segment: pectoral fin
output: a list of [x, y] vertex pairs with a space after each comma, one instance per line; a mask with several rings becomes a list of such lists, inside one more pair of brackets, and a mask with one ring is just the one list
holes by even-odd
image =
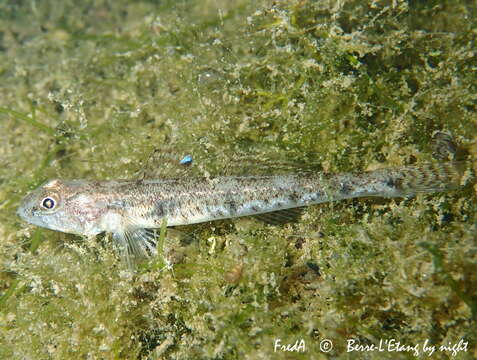
[[129, 267], [132, 267], [134, 262], [154, 256], [157, 254], [156, 245], [156, 236], [154, 231], [137, 227], [136, 229], [127, 230], [123, 232], [119, 232], [113, 233], [113, 238], [119, 251]]

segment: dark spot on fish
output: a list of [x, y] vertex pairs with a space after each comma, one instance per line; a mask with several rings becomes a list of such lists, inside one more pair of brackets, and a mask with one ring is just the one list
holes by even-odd
[[385, 184], [389, 187], [395, 189], [399, 189], [401, 186], [402, 182], [402, 178], [396, 177], [398, 178], [390, 178], [385, 181]]
[[217, 210], [216, 211], [215, 216], [218, 217], [223, 217], [225, 216], [225, 212], [223, 210], [219, 209]]
[[136, 186], [141, 186], [145, 183], [143, 178], [136, 180]]
[[228, 208], [231, 215], [232, 215], [236, 214], [237, 210], [237, 204], [232, 200], [228, 200], [227, 203]]
[[295, 192], [291, 193], [288, 197], [289, 201], [292, 202], [298, 202], [299, 198], [300, 198], [297, 192]]
[[261, 211], [260, 210], [260, 208], [258, 206], [254, 205], [252, 207], [251, 205], [251, 210], [255, 212]]
[[339, 190], [341, 194], [345, 195], [349, 194], [352, 190], [352, 188], [349, 184], [345, 183], [340, 183], [340, 190]]
[[310, 199], [305, 202], [307, 203], [311, 203], [317, 200], [318, 196], [315, 192], [314, 194], [310, 194], [309, 198]]
[[167, 212], [169, 214], [173, 216], [175, 216], [177, 213], [178, 205], [180, 205], [173, 200], [170, 200], [163, 204], [164, 208]]
[[153, 215], [160, 217], [164, 216], [164, 209], [163, 202], [157, 201], [154, 206]]
[[322, 197], [322, 198], [326, 196], [326, 193], [323, 191], [318, 191], [315, 193], [316, 199], [317, 199], [321, 197]]

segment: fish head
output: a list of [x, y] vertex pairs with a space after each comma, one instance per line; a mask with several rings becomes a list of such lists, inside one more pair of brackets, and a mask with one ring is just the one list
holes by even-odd
[[81, 181], [74, 181], [51, 180], [26, 195], [17, 211], [17, 215], [25, 221], [34, 225], [58, 231], [82, 235], [94, 235], [101, 232], [96, 226], [96, 219], [98, 211], [97, 203], [92, 195], [88, 193], [86, 185]]

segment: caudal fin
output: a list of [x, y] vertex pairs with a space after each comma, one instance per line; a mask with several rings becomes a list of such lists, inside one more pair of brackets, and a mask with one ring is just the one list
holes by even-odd
[[472, 175], [470, 169], [470, 163], [463, 161], [450, 161], [439, 163], [427, 163], [414, 166], [408, 166], [391, 171], [387, 183], [400, 196], [411, 196], [420, 193], [428, 193], [445, 191], [457, 189], [462, 187], [472, 180]]
[[472, 161], [463, 160], [468, 157], [468, 152], [457, 144], [451, 135], [444, 132], [438, 131], [433, 134], [433, 156], [437, 161], [435, 162], [392, 169], [384, 169], [375, 173], [375, 176], [380, 177], [388, 186], [388, 190], [395, 196], [411, 196], [420, 193], [428, 193], [452, 190], [460, 188], [473, 181], [472, 168]]

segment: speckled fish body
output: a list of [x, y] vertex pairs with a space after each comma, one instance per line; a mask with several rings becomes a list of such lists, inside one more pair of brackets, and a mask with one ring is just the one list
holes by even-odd
[[421, 192], [442, 191], [458, 187], [462, 173], [457, 162], [445, 163], [382, 169], [359, 174], [347, 173], [331, 175], [322, 173], [266, 176], [204, 178], [200, 179], [117, 181], [52, 180], [27, 195], [18, 210], [19, 216], [29, 223], [59, 231], [90, 236], [106, 231], [113, 233], [113, 238], [127, 254], [146, 255], [154, 250], [153, 242], [144, 229], [159, 228], [164, 218], [169, 226], [183, 225], [228, 218], [254, 215], [342, 199], [371, 196], [392, 197], [411, 196]]

